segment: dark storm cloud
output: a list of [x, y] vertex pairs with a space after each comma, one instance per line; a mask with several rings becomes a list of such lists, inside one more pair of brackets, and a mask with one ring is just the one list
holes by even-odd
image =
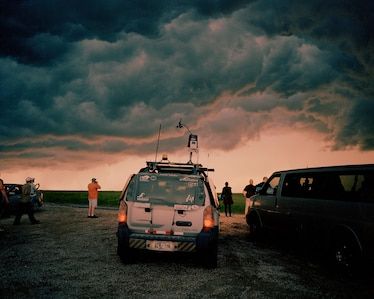
[[[160, 25], [169, 21], [180, 14], [189, 9], [195, 9], [204, 15], [212, 15], [232, 12], [233, 10], [246, 4], [247, 1], [240, 0], [174, 1], [157, 1], [139, 0], [135, 1], [101, 0], [80, 1], [70, 0], [55, 0], [51, 1], [39, 0], [19, 0], [15, 1], [0, 1], [0, 24], [2, 32], [0, 39], [0, 54], [13, 57], [22, 62], [42, 64], [50, 63], [58, 58], [68, 49], [61, 41], [68, 43], [85, 39], [98, 39], [108, 41], [116, 41], [120, 32], [132, 32], [151, 37], [158, 35]], [[50, 39], [41, 40], [49, 35]], [[41, 41], [44, 45], [40, 48]]]
[[374, 116], [374, 104], [373, 97], [369, 99], [357, 99], [355, 104], [352, 108], [349, 113], [348, 122], [339, 133], [339, 134], [336, 138], [336, 142], [337, 146], [348, 146], [353, 144], [357, 144], [365, 150], [373, 150], [374, 146]]
[[[374, 66], [373, 56], [374, 50], [373, 38], [374, 30], [374, 2], [365, 0], [359, 1], [298, 1], [277, 0], [271, 1], [257, 1], [248, 7], [250, 11], [250, 17], [246, 18], [248, 11], [243, 11], [242, 20], [246, 19], [248, 25], [264, 31], [270, 40], [275, 40], [282, 36], [287, 46], [283, 47], [281, 40], [273, 49], [273, 60], [258, 78], [255, 86], [265, 91], [270, 85], [272, 90], [280, 94], [277, 106], [286, 106], [291, 111], [296, 107], [301, 111], [299, 118], [304, 115], [304, 122], [309, 124], [311, 119], [319, 120], [311, 126], [320, 131], [329, 131], [334, 137], [336, 149], [352, 146], [357, 146], [365, 150], [373, 150], [374, 128], [374, 123], [365, 111], [372, 111], [374, 103], [373, 70]], [[297, 101], [291, 100], [301, 92], [304, 98]], [[327, 114], [334, 119], [326, 121]], [[290, 43], [292, 38], [296, 39], [296, 43]], [[303, 57], [302, 52], [310, 54]], [[314, 102], [308, 99], [315, 98]], [[297, 43], [302, 43], [301, 48]]]
[[[193, 131], [203, 135], [211, 147], [229, 149], [273, 122], [288, 126], [294, 122], [330, 136], [335, 142], [335, 148], [357, 146], [365, 150], [373, 150], [374, 124], [368, 114], [363, 115], [363, 111], [373, 111], [373, 23], [373, 3], [369, 1], [275, 1], [113, 1], [0, 1], [0, 156], [4, 158], [9, 154], [24, 155], [57, 148], [68, 152], [97, 151], [105, 153], [147, 153], [153, 151], [158, 125], [162, 123], [165, 137], [164, 144], [174, 149], [184, 143], [174, 127], [181, 118], [188, 123]], [[225, 147], [219, 141], [222, 135], [231, 140]]]
[[50, 1], [37, 0], [33, 1], [2, 1], [1, 8], [1, 25], [3, 33], [1, 40], [2, 45], [1, 49], [2, 54], [14, 57], [23, 62], [44, 64], [58, 58], [60, 53], [48, 53], [46, 57], [38, 51], [38, 44], [34, 37], [42, 35], [58, 36], [67, 43], [87, 39], [99, 39], [109, 41], [115, 40], [118, 33], [123, 31], [151, 35], [157, 33], [157, 23], [162, 14], [163, 6], [155, 2], [145, 1], [87, 1], [61, 0]]

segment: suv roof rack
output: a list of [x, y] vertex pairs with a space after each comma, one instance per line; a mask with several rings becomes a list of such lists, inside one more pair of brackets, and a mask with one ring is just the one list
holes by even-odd
[[147, 167], [140, 169], [139, 173], [140, 172], [147, 172], [170, 173], [193, 174], [197, 175], [198, 174], [203, 174], [206, 178], [208, 170], [209, 171], [214, 171], [214, 169], [210, 168], [203, 167], [201, 164], [185, 163], [160, 162], [148, 161], [146, 162], [147, 166]]

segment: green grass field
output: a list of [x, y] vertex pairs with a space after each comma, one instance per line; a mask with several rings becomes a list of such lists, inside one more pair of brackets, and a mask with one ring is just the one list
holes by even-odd
[[[88, 204], [87, 199], [87, 191], [43, 191], [44, 195], [44, 201], [47, 202], [57, 203], [72, 204], [78, 204], [83, 205]], [[120, 194], [120, 191], [99, 191], [99, 198], [98, 205], [105, 206], [114, 207], [118, 206], [118, 202]]]
[[[44, 197], [45, 202], [59, 203], [70, 204], [74, 204], [87, 205], [87, 191], [43, 191]], [[118, 200], [120, 195], [120, 191], [100, 191], [99, 195], [98, 206], [118, 207]], [[245, 201], [241, 193], [233, 194], [233, 199], [234, 203], [232, 207], [232, 212], [236, 214], [243, 214], [244, 212]], [[223, 203], [222, 205], [221, 211], [224, 211]]]
[[[237, 214], [244, 214], [245, 204], [245, 200], [242, 193], [234, 193], [233, 195], [233, 199], [234, 203], [232, 207], [232, 213]], [[222, 202], [221, 205], [221, 211], [224, 212], [224, 207]]]

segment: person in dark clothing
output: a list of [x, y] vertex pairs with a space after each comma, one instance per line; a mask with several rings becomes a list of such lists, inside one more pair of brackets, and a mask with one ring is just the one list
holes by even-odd
[[233, 204], [232, 193], [231, 187], [228, 186], [228, 182], [225, 182], [225, 187], [223, 187], [221, 197], [222, 197], [225, 209], [225, 215], [227, 216], [228, 212], [230, 217], [231, 217], [231, 205]]
[[258, 184], [255, 186], [256, 188], [257, 193], [260, 189], [261, 189], [268, 179], [267, 177], [263, 177], [263, 181]]
[[245, 198], [249, 198], [256, 193], [256, 188], [253, 184], [253, 180], [251, 179], [250, 178], [249, 183], [247, 186], [246, 185], [243, 191], [243, 194]]
[[[2, 179], [0, 179], [0, 220], [7, 209], [9, 202], [4, 184], [4, 183]], [[0, 233], [4, 232], [5, 230], [4, 228], [0, 226]]]
[[34, 216], [33, 205], [31, 201], [31, 195], [33, 186], [32, 185], [32, 178], [28, 177], [27, 179], [26, 177], [26, 182], [27, 183], [22, 186], [22, 196], [20, 202], [19, 202], [17, 207], [16, 216], [13, 224], [15, 225], [19, 225], [22, 215], [26, 213], [28, 216], [31, 223], [32, 224], [38, 224], [41, 222], [37, 220], [36, 220]]

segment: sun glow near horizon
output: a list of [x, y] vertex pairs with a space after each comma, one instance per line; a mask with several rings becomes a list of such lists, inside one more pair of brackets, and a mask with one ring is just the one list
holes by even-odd
[[[199, 151], [198, 162], [209, 168], [214, 168], [215, 172], [208, 174], [213, 178], [218, 192], [221, 192], [222, 188], [227, 180], [235, 193], [241, 193], [244, 187], [251, 178], [257, 184], [265, 176], [269, 177], [274, 171], [297, 168], [354, 164], [367, 164], [374, 163], [374, 151], [360, 151], [356, 149], [333, 151], [328, 149], [326, 141], [322, 140], [322, 136], [297, 132], [289, 131], [280, 133], [276, 135], [264, 134], [256, 140], [251, 140], [231, 151], [213, 150], [205, 150], [203, 141]], [[32, 167], [19, 170], [2, 171], [1, 175], [5, 182], [16, 183], [23, 183], [26, 176], [33, 176], [41, 185], [41, 189], [50, 190], [85, 190], [92, 177], [96, 177], [102, 186], [102, 190], [121, 190], [129, 176], [145, 166], [145, 161], [154, 161], [155, 155], [140, 156], [129, 155], [115, 162], [103, 163], [90, 167], [74, 169], [73, 164], [79, 162], [71, 161], [72, 167], [66, 168], [55, 167], [51, 168], [38, 168]], [[170, 154], [161, 147], [158, 161], [164, 152], [171, 162], [187, 162], [189, 157], [187, 148]], [[195, 155], [193, 161], [197, 162]]]

